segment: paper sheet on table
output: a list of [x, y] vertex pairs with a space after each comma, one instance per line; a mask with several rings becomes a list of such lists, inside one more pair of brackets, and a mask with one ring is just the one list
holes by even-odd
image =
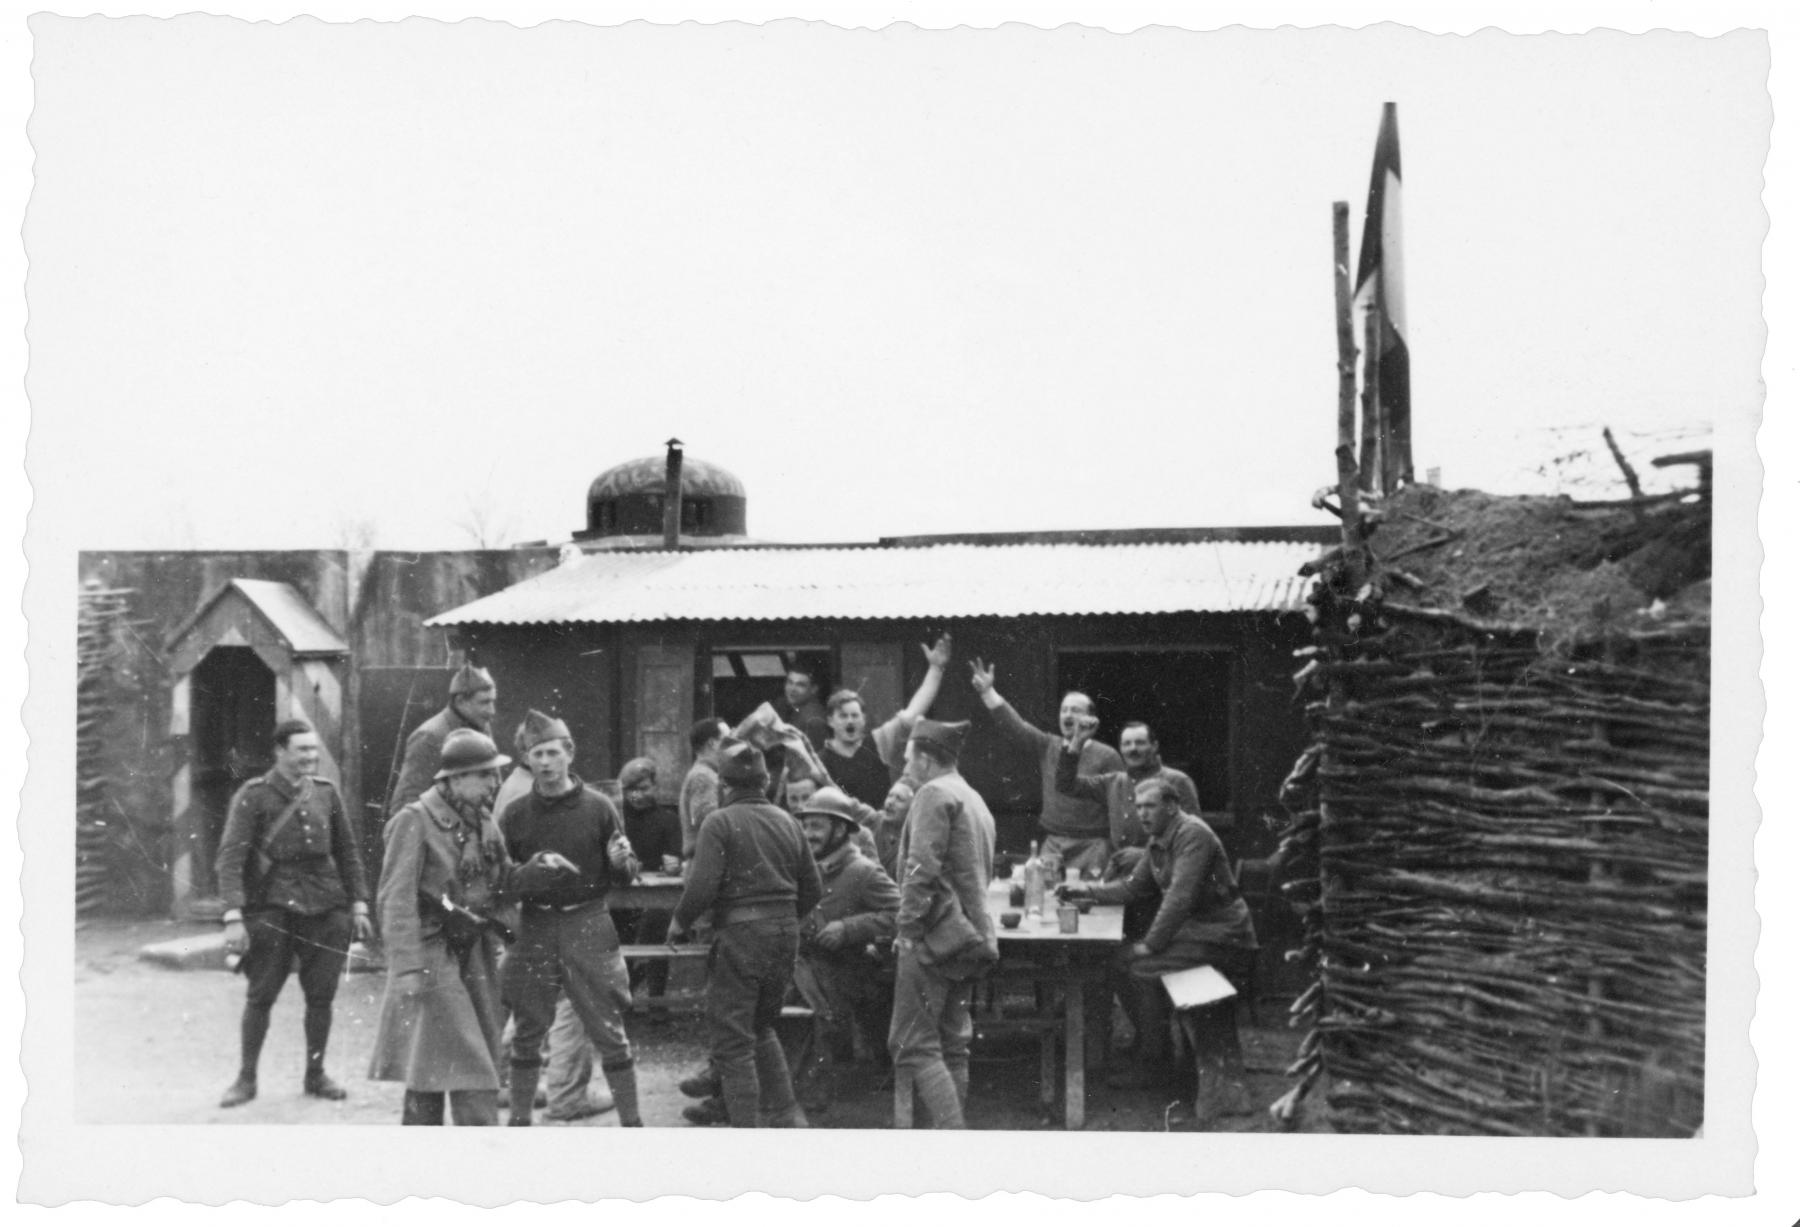
[[1163, 974], [1161, 978], [1176, 1009], [1194, 1008], [1236, 996], [1236, 990], [1227, 979], [1210, 965], [1201, 966]]

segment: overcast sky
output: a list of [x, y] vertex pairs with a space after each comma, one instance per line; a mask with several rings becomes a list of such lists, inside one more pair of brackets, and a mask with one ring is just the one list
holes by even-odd
[[817, 24], [753, 26], [262, 25], [195, 16], [172, 22], [35, 18], [35, 183], [27, 220], [35, 498], [85, 548], [333, 546], [368, 532], [383, 547], [466, 546], [472, 507], [513, 539], [558, 538], [581, 526], [591, 477], [676, 435], [747, 483], [751, 533], [769, 539], [840, 540], [943, 531], [1317, 522], [1310, 493], [1331, 480], [1336, 387], [1330, 256], [1330, 202], [1352, 200], [1357, 236], [1382, 101], [1399, 103], [1417, 463], [1454, 486], [1622, 493], [1610, 468], [1555, 463], [1597, 447], [1608, 423], [1638, 461], [1703, 440], [1715, 419], [1759, 411], [1761, 172], [1771, 116], [1760, 35], [1429, 36], [1391, 27], [1361, 32], [844, 31]]

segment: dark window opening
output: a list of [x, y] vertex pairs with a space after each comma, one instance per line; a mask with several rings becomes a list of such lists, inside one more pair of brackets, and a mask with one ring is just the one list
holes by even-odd
[[1231, 657], [1226, 652], [1147, 648], [1121, 651], [1059, 651], [1057, 702], [1071, 689], [1087, 693], [1097, 704], [1101, 721], [1099, 737], [1115, 748], [1123, 725], [1140, 720], [1149, 724], [1157, 739], [1163, 764], [1183, 770], [1194, 778], [1204, 811], [1226, 811], [1232, 808], [1232, 782], [1230, 777], [1231, 699]]

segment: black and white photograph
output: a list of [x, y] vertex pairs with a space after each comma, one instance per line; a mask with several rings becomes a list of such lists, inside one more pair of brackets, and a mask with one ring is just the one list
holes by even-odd
[[29, 775], [23, 789], [23, 1202], [445, 1199], [471, 1204], [774, 1194], [1511, 1193], [1745, 1199], [1784, 1146], [1785, 1023], [1768, 1027], [1770, 851], [1763, 646], [1787, 621], [1758, 585], [1777, 486], [1772, 326], [1776, 15], [1755, 4], [1701, 22], [1626, 3], [1579, 27], [1295, 22], [999, 14], [967, 17], [611, 13], [32, 15], [24, 220]]

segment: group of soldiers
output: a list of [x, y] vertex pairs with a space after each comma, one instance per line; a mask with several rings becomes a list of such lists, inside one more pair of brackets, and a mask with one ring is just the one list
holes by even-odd
[[[574, 773], [575, 743], [562, 720], [531, 710], [503, 755], [490, 735], [498, 689], [487, 671], [465, 665], [453, 678], [448, 706], [410, 735], [391, 803], [374, 913], [354, 835], [335, 789], [317, 774], [318, 735], [300, 720], [276, 727], [274, 768], [234, 797], [218, 853], [228, 946], [248, 978], [239, 1074], [221, 1102], [232, 1107], [256, 1096], [258, 1058], [273, 1002], [296, 964], [306, 999], [306, 1094], [337, 1100], [346, 1093], [323, 1069], [334, 994], [350, 941], [382, 936], [388, 979], [368, 1076], [404, 1083], [404, 1124], [492, 1124], [527, 1125], [540, 1103], [558, 1120], [616, 1108], [621, 1126], [642, 1126], [633, 1048], [625, 1023], [635, 987], [622, 945], [707, 939], [707, 1065], [681, 1081], [692, 1123], [797, 1128], [830, 1102], [836, 1066], [862, 1046], [889, 1056], [934, 1127], [964, 1127], [974, 986], [1000, 953], [985, 894], [995, 876], [996, 822], [957, 767], [971, 725], [928, 719], [952, 655], [948, 636], [924, 650], [927, 676], [902, 712], [871, 729], [860, 696], [844, 689], [820, 700], [818, 678], [802, 666], [790, 671], [767, 736], [708, 717], [691, 730], [692, 763], [673, 808], [658, 806], [654, 763], [635, 759], [619, 773], [621, 806]], [[1064, 696], [1055, 733], [1033, 729], [997, 692], [993, 667], [972, 660], [970, 681], [997, 730], [1039, 762], [1045, 863], [1086, 871], [1065, 892], [1128, 905], [1114, 986], [1132, 1021], [1136, 1050], [1114, 1081], [1130, 1085], [1171, 1077], [1161, 972], [1206, 962], [1240, 982], [1257, 948], [1248, 912], [1188, 775], [1162, 764], [1148, 726], [1126, 725], [1117, 752], [1096, 740], [1094, 703], [1079, 692]], [[608, 909], [607, 895], [648, 868], [681, 874], [682, 894], [673, 911]], [[819, 1028], [806, 1069], [791, 1071], [776, 1023], [792, 1000], [810, 1006]], [[659, 999], [668, 963], [639, 957], [636, 970]], [[598, 1096], [587, 1085], [596, 1059], [607, 1086]]]

